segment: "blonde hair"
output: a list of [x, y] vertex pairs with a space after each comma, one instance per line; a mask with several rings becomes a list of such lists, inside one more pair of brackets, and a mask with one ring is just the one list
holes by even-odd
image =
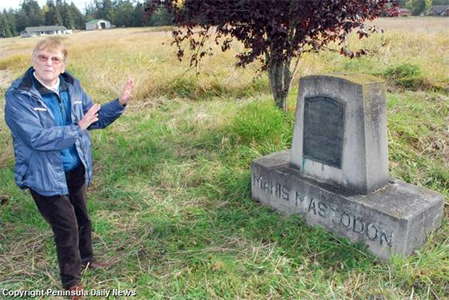
[[38, 42], [33, 50], [33, 51], [32, 55], [35, 56], [39, 50], [57, 50], [61, 51], [63, 55], [63, 58], [65, 61], [68, 55], [68, 52], [64, 44], [62, 39], [58, 37], [48, 37]]

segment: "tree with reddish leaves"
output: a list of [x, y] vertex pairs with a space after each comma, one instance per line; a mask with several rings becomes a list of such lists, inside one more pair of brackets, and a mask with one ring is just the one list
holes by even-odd
[[197, 65], [204, 56], [212, 52], [211, 48], [205, 49], [206, 42], [209, 38], [213, 38], [223, 51], [229, 50], [233, 40], [239, 40], [244, 46], [244, 50], [236, 55], [237, 59], [237, 65], [243, 67], [257, 60], [262, 63], [262, 69], [268, 71], [271, 88], [276, 105], [281, 109], [286, 110], [286, 100], [294, 73], [298, 66], [299, 59], [303, 53], [322, 50], [334, 42], [338, 44], [341, 54], [352, 57], [364, 54], [364, 50], [350, 51], [344, 47], [347, 36], [355, 29], [360, 38], [366, 37], [376, 29], [363, 23], [368, 20], [372, 20], [381, 15], [386, 6], [392, 0], [149, 0], [147, 4], [147, 10], [150, 15], [158, 6], [165, 6], [173, 16], [173, 23], [178, 26], [173, 32], [173, 43], [178, 47], [178, 56], [180, 60], [184, 55], [184, 42], [187, 42], [192, 52], [190, 59], [191, 65]]

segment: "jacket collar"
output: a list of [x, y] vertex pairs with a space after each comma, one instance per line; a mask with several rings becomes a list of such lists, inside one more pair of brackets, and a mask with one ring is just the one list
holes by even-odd
[[[55, 93], [55, 91], [53, 91], [44, 86], [41, 82], [34, 77], [36, 76], [31, 75], [34, 86], [38, 91], [41, 95], [43, 95]], [[62, 76], [60, 76], [59, 87], [59, 92], [66, 91], [68, 90], [67, 84]]]
[[[43, 87], [40, 83], [36, 85], [37, 80], [35, 80], [33, 75], [34, 69], [33, 67], [30, 67], [25, 73], [22, 77], [22, 79], [19, 83], [17, 87], [18, 90], [30, 91], [33, 89], [33, 85], [40, 93], [39, 86]], [[63, 85], [67, 90], [67, 85], [65, 84], [73, 84], [75, 80], [74, 77], [67, 72], [64, 72], [64, 73], [60, 75], [60, 85], [61, 83], [60, 90], [62, 90]], [[48, 93], [48, 89], [44, 88], [47, 92]]]

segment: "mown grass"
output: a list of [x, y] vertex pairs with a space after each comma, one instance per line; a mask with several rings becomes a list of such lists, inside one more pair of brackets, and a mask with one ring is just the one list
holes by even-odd
[[[281, 113], [272, 106], [265, 75], [253, 80], [256, 66], [243, 70], [233, 68], [232, 52], [207, 58], [200, 75], [186, 69], [186, 63], [178, 64], [173, 49], [160, 45], [170, 36], [165, 32], [143, 29], [112, 30], [99, 33], [78, 33], [67, 39], [71, 52], [69, 69], [79, 77], [88, 91], [101, 103], [115, 96], [128, 73], [138, 80], [136, 98], [124, 116], [106, 130], [93, 132], [96, 178], [89, 190], [89, 208], [94, 226], [94, 248], [100, 259], [117, 262], [110, 270], [87, 271], [83, 275], [83, 283], [87, 289], [136, 289], [138, 299], [233, 299], [237, 298], [252, 299], [344, 298], [351, 299], [449, 299], [449, 232], [447, 200], [449, 196], [449, 97], [444, 88], [449, 86], [448, 67], [448, 29], [440, 31], [440, 19], [425, 19], [439, 30], [416, 33], [410, 24], [407, 32], [400, 26], [409, 19], [390, 25], [390, 20], [380, 20], [389, 26], [384, 36], [374, 36], [363, 45], [378, 52], [355, 61], [328, 52], [304, 56], [300, 74], [340, 71], [357, 71], [388, 77], [388, 126], [390, 170], [392, 175], [408, 182], [435, 190], [446, 197], [445, 217], [441, 228], [430, 236], [424, 247], [408, 258], [395, 257], [385, 264], [380, 263], [361, 247], [317, 228], [308, 227], [299, 217], [285, 217], [250, 200], [250, 164], [256, 157], [290, 148], [297, 88], [293, 88], [289, 100], [289, 113]], [[38, 213], [30, 196], [16, 188], [13, 181], [13, 158], [8, 130], [2, 120], [0, 124], [0, 196], [9, 201], [0, 207], [0, 288], [29, 290], [60, 287], [51, 232]], [[0, 86], [4, 90], [6, 85], [27, 66], [8, 61], [24, 61], [36, 40], [0, 39], [0, 48], [13, 52], [0, 59], [7, 78]], [[426, 85], [403, 85], [396, 79], [421, 77]], [[391, 41], [384, 48], [377, 46], [382, 39]], [[0, 109], [3, 116], [3, 98]]]

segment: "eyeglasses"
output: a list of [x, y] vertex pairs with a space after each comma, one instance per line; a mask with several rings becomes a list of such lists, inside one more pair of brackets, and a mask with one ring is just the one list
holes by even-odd
[[56, 56], [49, 57], [45, 55], [37, 55], [38, 60], [42, 63], [45, 63], [50, 59], [53, 64], [58, 65], [62, 63], [63, 61], [63, 59], [59, 57], [54, 57]]

